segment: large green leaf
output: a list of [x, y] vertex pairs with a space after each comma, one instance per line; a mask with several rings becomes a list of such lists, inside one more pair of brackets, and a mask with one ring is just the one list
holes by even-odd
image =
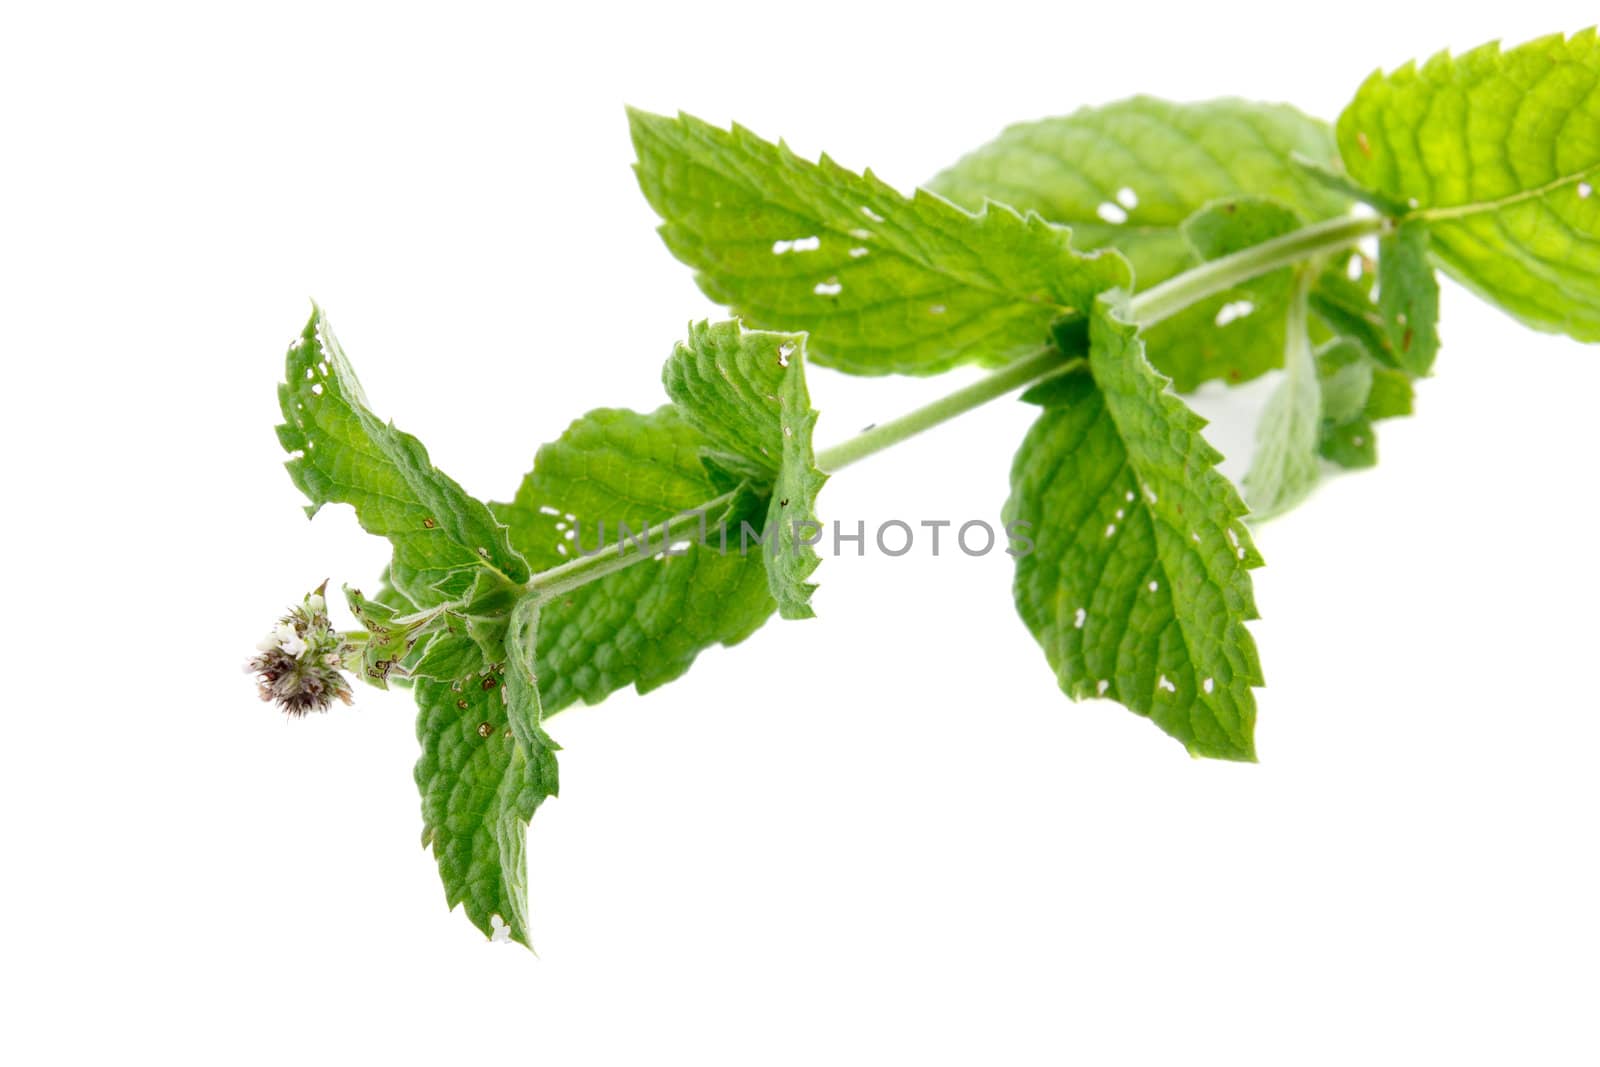
[[468, 495], [459, 484], [433, 467], [420, 441], [373, 416], [353, 371], [320, 309], [316, 309], [286, 357], [286, 381], [277, 390], [285, 423], [278, 427], [279, 441], [292, 455], [286, 466], [294, 483], [310, 498], [309, 515], [328, 503], [350, 503], [364, 529], [388, 539], [395, 550], [390, 579], [416, 606], [425, 607], [462, 595], [486, 567], [515, 583], [527, 582], [529, 571], [523, 558], [512, 549], [505, 530], [485, 505]]
[[[1229, 99], [1183, 104], [1140, 96], [1059, 117], [1016, 125], [934, 178], [929, 187], [972, 209], [992, 199], [1071, 227], [1079, 248], [1118, 248], [1133, 262], [1138, 288], [1145, 289], [1196, 265], [1201, 260], [1182, 231], [1185, 221], [1212, 202], [1250, 196], [1272, 199], [1308, 221], [1328, 218], [1348, 210], [1350, 198], [1291, 160], [1297, 155], [1325, 164], [1338, 163], [1333, 137], [1327, 125], [1290, 107]], [[1245, 381], [1281, 364], [1283, 350], [1281, 317], [1231, 314], [1257, 297], [1247, 284], [1209, 298], [1151, 329], [1145, 339], [1153, 362], [1184, 393], [1206, 380]]]
[[1115, 254], [1087, 255], [1072, 250], [1068, 230], [997, 205], [973, 215], [923, 191], [906, 198], [870, 174], [853, 174], [826, 157], [814, 164], [739, 127], [726, 131], [687, 116], [674, 119], [633, 111], [630, 115], [640, 186], [663, 222], [660, 233], [675, 256], [695, 269], [703, 291], [755, 327], [808, 331], [814, 361], [859, 374], [931, 374], [964, 362], [1000, 363], [1045, 344], [1050, 322], [1065, 313], [1085, 314], [1097, 292], [1129, 283], [1127, 264]]
[[664, 387], [685, 418], [720, 448], [733, 452], [733, 461], [722, 460], [722, 466], [750, 466], [772, 490], [765, 532], [769, 540], [766, 561], [771, 591], [784, 618], [808, 618], [814, 614], [808, 602], [815, 586], [806, 580], [820, 562], [811, 541], [822, 529], [815, 516], [815, 496], [827, 478], [816, 468], [812, 439], [816, 413], [811, 406], [805, 380], [806, 335], [747, 330], [736, 321], [692, 324], [687, 342], [677, 345], [663, 372]]
[[[549, 715], [579, 700], [592, 704], [630, 683], [642, 693], [683, 675], [701, 651], [715, 644], [733, 645], [755, 631], [775, 609], [758, 547], [740, 554], [740, 522], [748, 518], [757, 532], [763, 526], [758, 512], [735, 513], [724, 552], [714, 516], [708, 516], [708, 544], [688, 544], [668, 557], [637, 563], [541, 605], [535, 657], [544, 714]], [[512, 541], [539, 571], [564, 563], [599, 547], [603, 521], [607, 545], [618, 543], [621, 522], [635, 535], [647, 524], [658, 532], [661, 523], [718, 497], [721, 491], [700, 459], [712, 442], [669, 406], [650, 414], [603, 408], [577, 419], [559, 439], [542, 447], [513, 502], [493, 506], [511, 528]]]
[[1254, 687], [1262, 681], [1255, 647], [1244, 623], [1257, 616], [1248, 570], [1261, 562], [1240, 519], [1246, 509], [1233, 488], [1214, 468], [1219, 457], [1199, 434], [1204, 422], [1173, 395], [1147, 360], [1135, 328], [1105, 299], [1091, 321], [1090, 374], [1062, 378], [1016, 456], [1005, 520], [1032, 522], [1036, 548], [1017, 562], [1015, 594], [1020, 613], [1042, 646], [1063, 690], [1074, 699], [1103, 695], [1149, 717], [1198, 756], [1253, 760]]
[[471, 921], [486, 934], [493, 934], [497, 916], [515, 941], [528, 944], [525, 851], [526, 825], [541, 802], [558, 791], [557, 746], [535, 723], [514, 728], [507, 696], [507, 673], [486, 668], [450, 683], [419, 677], [413, 689], [419, 710], [417, 729], [422, 751], [414, 773], [422, 795], [423, 843], [432, 847], [451, 908], [461, 903]]
[[1427, 222], [1435, 258], [1458, 280], [1535, 328], [1564, 332], [1583, 341], [1600, 341], [1600, 200], [1593, 192], [1600, 179], [1600, 45], [1592, 28], [1567, 38], [1550, 35], [1504, 52], [1494, 43], [1455, 57], [1441, 52], [1420, 67], [1408, 64], [1388, 75], [1375, 71], [1338, 120], [1338, 147], [1353, 178], [1386, 196], [1414, 205], [1413, 218]]

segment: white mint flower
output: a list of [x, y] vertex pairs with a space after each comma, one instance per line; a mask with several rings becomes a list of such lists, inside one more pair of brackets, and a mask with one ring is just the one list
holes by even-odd
[[279, 646], [289, 655], [298, 657], [306, 650], [307, 645], [293, 624], [287, 621], [279, 624], [276, 635]]

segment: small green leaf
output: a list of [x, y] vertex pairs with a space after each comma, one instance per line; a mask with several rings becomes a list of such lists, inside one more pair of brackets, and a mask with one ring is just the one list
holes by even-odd
[[1316, 350], [1317, 376], [1321, 392], [1321, 414], [1324, 419], [1336, 423], [1345, 422], [1364, 414], [1374, 381], [1374, 366], [1364, 347], [1349, 338], [1338, 338]]
[[1322, 421], [1318, 448], [1322, 457], [1349, 469], [1370, 468], [1378, 462], [1375, 421], [1412, 414], [1413, 383], [1408, 373], [1377, 364], [1363, 344], [1347, 337], [1339, 337], [1320, 348], [1316, 354], [1322, 401]]
[[[1141, 291], [1199, 263], [1182, 230], [1186, 220], [1213, 202], [1248, 196], [1270, 199], [1308, 221], [1329, 218], [1347, 211], [1351, 200], [1290, 161], [1293, 154], [1332, 163], [1338, 156], [1329, 126], [1290, 107], [1229, 99], [1183, 104], [1140, 96], [1058, 117], [1013, 126], [933, 179], [929, 188], [973, 209], [992, 199], [1071, 227], [1079, 248], [1115, 248], [1131, 259]], [[1254, 296], [1247, 286], [1206, 299], [1150, 329], [1145, 339], [1153, 363], [1184, 393], [1211, 379], [1241, 383], [1281, 364], [1283, 352], [1281, 317], [1236, 316], [1230, 311]]]
[[1322, 420], [1322, 389], [1308, 331], [1307, 291], [1311, 277], [1306, 274], [1291, 300], [1288, 312], [1284, 378], [1264, 407], [1256, 432], [1257, 451], [1242, 485], [1254, 519], [1260, 522], [1287, 511], [1309, 495], [1320, 475], [1319, 442]]
[[419, 713], [417, 730], [423, 749], [414, 773], [422, 796], [423, 844], [433, 849], [450, 908], [462, 903], [471, 922], [487, 935], [493, 935], [495, 917], [501, 918], [513, 940], [528, 945], [525, 850], [526, 825], [541, 802], [558, 793], [557, 744], [535, 726], [525, 742], [515, 739], [506, 692], [506, 672], [484, 669], [450, 683], [419, 677], [414, 686]]
[[746, 330], [737, 321], [692, 324], [688, 341], [676, 347], [663, 372], [665, 388], [686, 419], [708, 437], [717, 448], [726, 449], [758, 468], [771, 489], [766, 534], [774, 539], [766, 557], [770, 588], [783, 618], [808, 618], [814, 614], [808, 602], [815, 586], [805, 580], [820, 562], [811, 541], [823, 529], [815, 516], [815, 497], [827, 478], [816, 468], [812, 440], [816, 412], [811, 408], [804, 373], [806, 335]]
[[[1302, 224], [1300, 217], [1290, 208], [1269, 199], [1257, 196], [1243, 196], [1211, 202], [1184, 221], [1182, 228], [1184, 238], [1200, 260], [1213, 260], [1237, 252], [1298, 229]], [[1288, 268], [1263, 276], [1285, 283], [1289, 280]]]
[[1581, 341], [1600, 341], [1600, 200], [1593, 192], [1600, 179], [1600, 44], [1591, 28], [1566, 38], [1549, 35], [1504, 52], [1493, 43], [1456, 57], [1441, 52], [1419, 67], [1409, 63], [1388, 75], [1375, 71], [1337, 121], [1338, 145], [1347, 170], [1358, 183], [1413, 207], [1409, 217], [1427, 224], [1434, 257], [1456, 279], [1534, 328], [1564, 332]]
[[1262, 681], [1254, 643], [1244, 623], [1257, 616], [1248, 571], [1261, 563], [1241, 518], [1247, 511], [1232, 486], [1214, 469], [1219, 456], [1198, 433], [1204, 422], [1173, 395], [1146, 359], [1136, 330], [1107, 298], [1091, 319], [1090, 375], [1064, 375], [1016, 456], [1004, 521], [1031, 521], [1037, 548], [1017, 561], [1015, 593], [1020, 614], [1040, 642], [1063, 690], [1074, 699], [1106, 696], [1151, 719], [1198, 756], [1253, 760], [1254, 687]]
[[1439, 345], [1437, 328], [1439, 293], [1438, 281], [1428, 257], [1429, 235], [1426, 224], [1410, 218], [1380, 240], [1378, 267], [1379, 303], [1391, 348], [1402, 369], [1416, 377], [1429, 374]]
[[1374, 429], [1367, 417], [1363, 416], [1341, 424], [1325, 424], [1321, 436], [1320, 453], [1331, 462], [1348, 469], [1367, 469], [1377, 464], [1376, 438]]
[[[671, 556], [639, 563], [542, 604], [536, 643], [536, 672], [547, 717], [579, 700], [595, 704], [614, 691], [632, 684], [642, 693], [682, 676], [702, 650], [717, 644], [734, 645], [756, 630], [774, 611], [761, 550], [752, 543], [748, 554], [741, 554], [741, 522], [749, 520], [757, 535], [762, 527], [761, 510], [729, 513], [725, 546], [714, 513], [707, 516], [707, 544], [684, 545]], [[596, 410], [574, 422], [558, 440], [542, 447], [513, 502], [494, 506], [498, 515], [511, 526], [512, 542], [541, 571], [600, 548], [600, 523], [605, 522], [605, 544], [618, 543], [620, 522], [633, 534], [700, 507], [721, 493], [700, 457], [713, 443], [669, 405], [649, 414], [613, 409]], [[745, 497], [749, 506], [764, 510], [765, 498]]]
[[1366, 407], [1366, 416], [1374, 421], [1391, 418], [1412, 415], [1414, 408], [1414, 386], [1409, 376], [1402, 372], [1375, 365], [1373, 369], [1373, 380]]
[[433, 467], [420, 441], [373, 416], [353, 371], [320, 309], [316, 309], [286, 358], [286, 381], [278, 390], [284, 423], [278, 427], [278, 439], [291, 456], [286, 465], [294, 484], [313, 502], [306, 510], [313, 516], [325, 503], [351, 503], [363, 528], [390, 541], [394, 551], [390, 580], [415, 604], [424, 608], [458, 597], [471, 585], [478, 571], [492, 568], [513, 583], [527, 582], [530, 573], [524, 560], [511, 547], [505, 531], [485, 505], [468, 495], [459, 484]]
[[1398, 368], [1399, 361], [1390, 341], [1386, 324], [1369, 291], [1362, 283], [1350, 279], [1343, 274], [1330, 269], [1323, 273], [1310, 296], [1311, 308], [1334, 332], [1358, 343], [1375, 359], [1386, 366]]
[[826, 157], [814, 164], [737, 126], [727, 132], [685, 115], [675, 119], [629, 111], [641, 188], [664, 224], [659, 232], [674, 255], [697, 271], [697, 280], [707, 295], [755, 327], [807, 330], [812, 360], [856, 374], [933, 374], [964, 362], [1002, 363], [1044, 344], [1051, 321], [1064, 312], [1086, 313], [1096, 293], [1129, 283], [1128, 265], [1115, 254], [1086, 255], [1073, 250], [1068, 230], [995, 204], [973, 215], [924, 190], [906, 198], [871, 175], [849, 172]]
[[361, 646], [359, 669], [362, 679], [380, 689], [387, 689], [390, 674], [413, 649], [408, 630], [394, 622], [401, 613], [389, 605], [363, 597], [359, 590], [344, 586], [347, 605], [367, 634], [367, 640]]

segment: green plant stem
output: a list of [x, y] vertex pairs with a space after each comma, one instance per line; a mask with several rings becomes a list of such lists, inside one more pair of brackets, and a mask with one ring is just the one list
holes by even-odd
[[1342, 217], [1314, 224], [1191, 269], [1132, 297], [1129, 303], [1130, 312], [1142, 328], [1147, 328], [1202, 300], [1262, 274], [1356, 244], [1363, 238], [1380, 234], [1393, 227], [1393, 221], [1384, 216]]
[[736, 489], [707, 502], [694, 511], [685, 512], [661, 524], [653, 535], [646, 527], [646, 545], [642, 548], [632, 539], [622, 540], [534, 575], [524, 588], [528, 592], [550, 600], [641, 561], [656, 557], [676, 545], [699, 535], [708, 515], [731, 505], [740, 494]]
[[[1257, 276], [1351, 246], [1364, 238], [1385, 232], [1394, 224], [1388, 217], [1343, 217], [1312, 225], [1192, 269], [1129, 299], [1129, 312], [1145, 328], [1202, 300]], [[994, 400], [1054, 375], [1086, 366], [1086, 360], [1051, 345], [1013, 362], [975, 382], [908, 413], [817, 453], [816, 465], [827, 473], [836, 471]], [[666, 522], [642, 550], [631, 540], [618, 542], [535, 575], [524, 588], [527, 594], [550, 599], [665, 552], [700, 535], [705, 516], [729, 506], [739, 494], [734, 490]]]
[[856, 436], [818, 453], [816, 459], [818, 468], [831, 473], [1046, 376], [1064, 370], [1078, 358], [1063, 353], [1054, 346], [1048, 346], [975, 382], [896, 419], [871, 427]]

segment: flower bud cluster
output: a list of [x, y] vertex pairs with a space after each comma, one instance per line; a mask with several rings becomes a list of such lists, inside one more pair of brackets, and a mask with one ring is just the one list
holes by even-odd
[[246, 664], [246, 672], [256, 675], [261, 700], [275, 702], [290, 716], [298, 717], [312, 711], [326, 711], [336, 699], [350, 705], [352, 693], [342, 672], [358, 658], [356, 647], [330, 625], [324, 594], [325, 586], [307, 595], [301, 604], [291, 609], [257, 645], [258, 652]]

